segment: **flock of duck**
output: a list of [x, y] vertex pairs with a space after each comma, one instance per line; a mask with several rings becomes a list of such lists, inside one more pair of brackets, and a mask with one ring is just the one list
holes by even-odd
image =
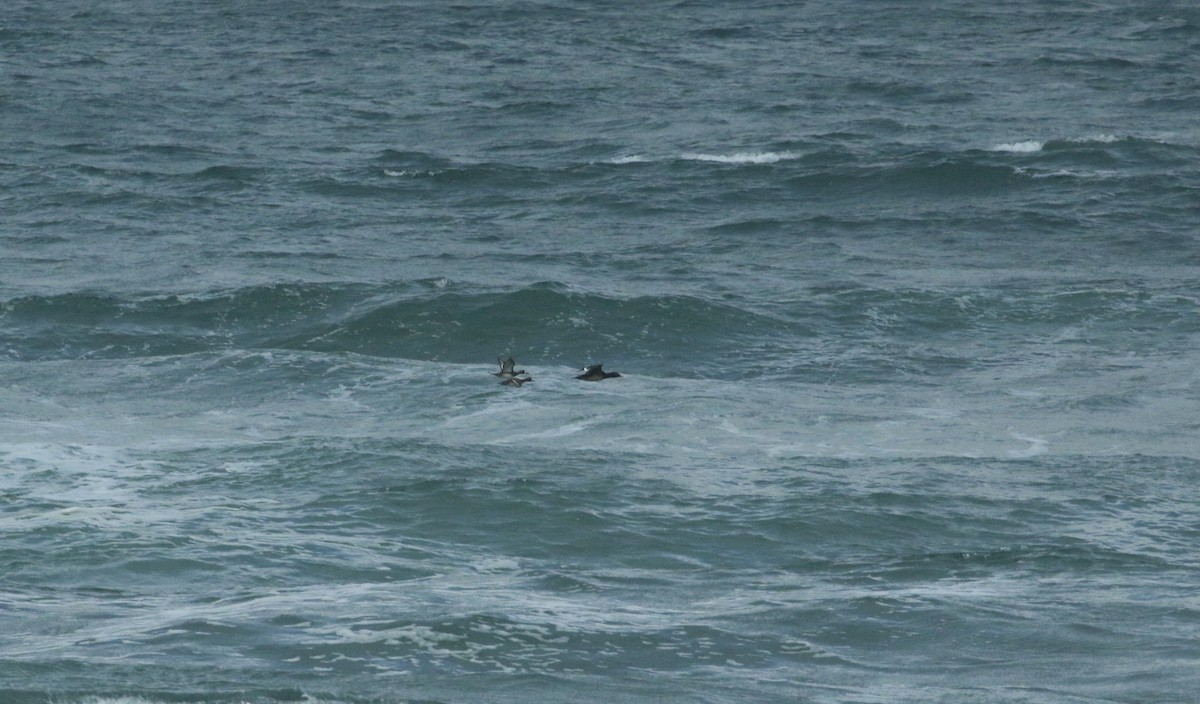
[[[492, 374], [501, 378], [502, 385], [519, 387], [525, 383], [532, 382], [533, 378], [524, 370], [515, 370], [516, 364], [513, 358], [502, 359], [498, 357], [497, 361], [500, 365], [500, 371]], [[576, 379], [588, 381], [598, 381], [609, 378], [620, 377], [620, 372], [605, 372], [600, 364], [585, 366], [579, 375], [575, 376]]]

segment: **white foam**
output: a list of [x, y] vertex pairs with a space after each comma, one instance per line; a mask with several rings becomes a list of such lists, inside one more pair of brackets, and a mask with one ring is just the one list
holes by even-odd
[[471, 564], [471, 568], [477, 572], [484, 573], [512, 572], [520, 569], [520, 563], [515, 559], [504, 557], [492, 557], [475, 560]]
[[697, 161], [726, 164], [770, 164], [799, 158], [799, 155], [792, 152], [740, 152], [728, 155], [697, 153], [686, 153], [681, 155], [681, 159]]
[[[1029, 140], [997, 144], [989, 148], [989, 151], [998, 152], [1026, 154], [1040, 152], [1046, 147], [1047, 141]], [[1097, 134], [1080, 137], [1064, 139], [1060, 142], [1071, 144], [1110, 144], [1122, 141], [1120, 136], [1109, 134]]]
[[1108, 144], [1120, 141], [1121, 138], [1115, 135], [1107, 134], [1099, 134], [1086, 137], [1066, 140], [1066, 141], [1074, 143], [1095, 143]]
[[1040, 152], [1044, 147], [1044, 142], [1030, 140], [1021, 142], [1007, 143], [995, 145], [989, 149], [989, 151], [1010, 153], [1033, 153]]
[[1036, 179], [1061, 178], [1083, 178], [1087, 176], [1086, 174], [1066, 169], [1059, 169], [1052, 172], [1046, 173], [1037, 173], [1031, 174], [1031, 178]]
[[1029, 443], [1028, 447], [1008, 451], [1009, 456], [1015, 458], [1028, 458], [1047, 453], [1049, 442], [1043, 438], [1023, 434], [1013, 431], [1009, 431], [1011, 437], [1022, 442]]
[[[167, 704], [166, 700], [145, 698], [140, 696], [89, 696], [78, 700], [56, 699], [52, 701], [62, 704], [70, 704], [74, 702], [81, 704]], [[305, 695], [303, 701], [307, 704], [335, 704], [335, 700], [318, 700]], [[247, 701], [239, 704], [251, 704]]]
[[434, 170], [399, 170], [385, 169], [384, 174], [389, 177], [395, 178], [412, 177], [410, 178], [435, 176], [441, 172]]
[[594, 418], [580, 421], [567, 423], [536, 432], [524, 434], [508, 434], [492, 443], [508, 443], [536, 439], [559, 438], [574, 434], [588, 429], [596, 423]]
[[625, 156], [617, 157], [607, 160], [604, 163], [616, 165], [620, 165], [638, 163], [646, 163], [651, 160], [643, 156], [634, 154]]

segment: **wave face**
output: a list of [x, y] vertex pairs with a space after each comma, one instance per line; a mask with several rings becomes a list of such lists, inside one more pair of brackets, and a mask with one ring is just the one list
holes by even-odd
[[[1067, 703], [1192, 701], [1196, 690], [1200, 345], [1197, 10], [1188, 4], [957, 3], [913, 13], [911, 4], [667, 2], [650, 13], [590, 2], [99, 3], [18, 3], [0, 13], [0, 132], [0, 536], [0, 701], [4, 704], [377, 704], [474, 701]], [[514, 389], [493, 375], [508, 355], [534, 380]], [[601, 363], [621, 378], [578, 382], [579, 367]]]

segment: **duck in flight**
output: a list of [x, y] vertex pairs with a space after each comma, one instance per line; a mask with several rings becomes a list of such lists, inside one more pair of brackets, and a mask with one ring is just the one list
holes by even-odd
[[512, 357], [502, 360], [498, 357], [497, 360], [501, 368], [499, 372], [494, 372], [493, 375], [506, 379], [511, 379], [526, 373], [525, 370], [515, 370], [515, 361]]
[[598, 381], [609, 378], [621, 377], [621, 374], [617, 372], [604, 372], [601, 364], [594, 364], [581, 369], [582, 373], [574, 378], [587, 381]]

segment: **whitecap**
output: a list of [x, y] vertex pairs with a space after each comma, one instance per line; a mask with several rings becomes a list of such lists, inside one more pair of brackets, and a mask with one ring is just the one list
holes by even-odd
[[389, 177], [396, 178], [411, 178], [437, 176], [439, 172], [434, 170], [402, 170], [384, 169], [384, 174]]
[[990, 151], [1012, 153], [1035, 153], [1041, 151], [1044, 146], [1044, 142], [1030, 140], [1021, 142], [1007, 143], [995, 145], [988, 150]]
[[797, 159], [799, 155], [792, 152], [740, 152], [727, 155], [699, 153], [686, 153], [680, 156], [685, 160], [729, 164], [773, 164], [781, 161]]
[[1109, 134], [1098, 134], [1085, 137], [1065, 140], [1068, 142], [1073, 143], [1092, 143], [1109, 144], [1117, 142], [1121, 140], [1121, 138], [1115, 135]]
[[[1026, 140], [1024, 141], [997, 144], [989, 148], [989, 151], [1021, 154], [1041, 152], [1046, 146], [1048, 142], [1035, 140]], [[1121, 137], [1111, 134], [1096, 134], [1087, 136], [1058, 140], [1050, 140], [1068, 144], [1111, 144], [1121, 141]]]
[[615, 165], [620, 165], [640, 163], [645, 163], [652, 161], [648, 158], [640, 155], [631, 155], [621, 156], [606, 160], [603, 163]]

